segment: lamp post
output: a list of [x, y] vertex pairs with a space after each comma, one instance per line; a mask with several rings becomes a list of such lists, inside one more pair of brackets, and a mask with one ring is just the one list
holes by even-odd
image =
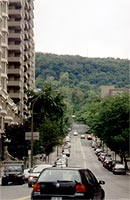
[[36, 103], [39, 98], [42, 94], [39, 94], [34, 100], [33, 105], [32, 103], [32, 107], [31, 114], [32, 114], [31, 119], [31, 167], [33, 167], [33, 123], [34, 119], [33, 121], [33, 115], [34, 113], [33, 112], [35, 103]]

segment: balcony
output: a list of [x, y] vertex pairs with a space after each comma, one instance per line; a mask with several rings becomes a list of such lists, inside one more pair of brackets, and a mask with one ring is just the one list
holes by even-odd
[[8, 82], [8, 86], [12, 86], [21, 87], [21, 82], [19, 81], [13, 81], [9, 80]]
[[13, 57], [8, 57], [8, 62], [15, 62], [22, 63], [22, 58], [21, 57], [17, 57], [13, 56], [15, 57], [11, 56]]
[[14, 42], [14, 39], [18, 40], [18, 38], [21, 42], [23, 39], [23, 34], [19, 33], [9, 33], [8, 37], [9, 39], [13, 39]]
[[22, 47], [19, 43], [19, 45], [14, 45], [16, 44], [12, 45], [9, 44], [9, 50], [20, 52], [22, 52]]
[[8, 24], [9, 27], [14, 27], [18, 28], [23, 29], [24, 26], [22, 22], [21, 24], [21, 21], [9, 21]]
[[9, 93], [10, 98], [15, 99], [21, 99], [21, 95], [18, 91], [18, 93], [11, 93], [13, 92]]
[[21, 69], [8, 69], [7, 72], [9, 74], [13, 74], [21, 76], [21, 73], [22, 75]]
[[16, 17], [22, 17], [23, 15], [23, 11], [20, 9], [9, 9], [9, 15], [14, 15]]

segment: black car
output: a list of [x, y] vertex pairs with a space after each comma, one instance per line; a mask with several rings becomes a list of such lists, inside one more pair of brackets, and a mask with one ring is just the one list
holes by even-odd
[[106, 156], [103, 161], [102, 164], [103, 162], [103, 167], [111, 171], [112, 167], [112, 165], [113, 161], [111, 156]]
[[51, 167], [53, 168], [48, 168], [43, 170], [40, 174], [34, 186], [31, 194], [31, 198], [32, 200], [39, 199], [48, 199], [55, 200], [70, 199], [74, 199], [78, 200], [83, 199], [96, 199], [100, 200], [104, 199], [105, 195], [105, 193], [100, 184], [104, 184], [105, 182], [100, 180], [99, 182], [94, 175], [89, 169], [77, 168], [59, 168]]
[[19, 184], [23, 184], [25, 183], [25, 179], [23, 165], [17, 164], [12, 164], [8, 165], [5, 165], [3, 171], [4, 172], [1, 179], [1, 185], [9, 185], [7, 184], [11, 182], [13, 185], [14, 183], [17, 184], [15, 183]]

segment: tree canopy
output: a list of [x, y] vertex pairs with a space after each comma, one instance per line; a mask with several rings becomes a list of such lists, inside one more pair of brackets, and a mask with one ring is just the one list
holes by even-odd
[[[34, 141], [34, 152], [33, 150], [34, 155], [38, 154], [39, 153], [45, 153], [48, 155], [52, 152], [54, 147], [60, 143], [60, 139], [64, 137], [66, 123], [63, 121], [67, 119], [65, 118], [64, 120], [64, 115], [66, 107], [65, 106], [62, 93], [60, 93], [60, 91], [53, 90], [53, 88], [49, 85], [44, 85], [44, 86], [40, 92], [35, 92], [31, 91], [27, 94], [29, 95], [27, 106], [28, 104], [28, 108], [30, 111], [30, 115], [27, 120], [22, 124], [24, 125], [14, 125], [8, 126], [5, 132], [7, 138], [11, 140], [11, 141], [8, 145], [8, 150], [11, 155], [19, 159], [23, 159], [23, 157], [27, 156], [28, 151], [26, 150], [30, 149], [30, 141], [26, 141], [25, 138], [25, 132], [31, 132], [31, 128], [32, 124], [33, 123], [33, 132], [38, 131], [40, 134], [40, 140], [38, 141]], [[33, 118], [33, 122], [32, 121], [32, 116]]]
[[94, 134], [94, 135], [98, 137], [113, 151], [114, 151], [119, 154], [122, 158], [122, 159], [129, 155], [130, 133], [130, 126], [129, 128], [130, 122], [129, 114], [130, 112], [130, 95], [126, 93], [120, 95], [108, 97], [99, 101], [93, 102], [89, 104], [89, 107], [87, 107], [85, 112], [81, 113], [80, 117], [84, 118], [85, 115], [85, 117], [84, 121], [90, 126], [91, 130]]
[[37, 52], [35, 61], [36, 65], [36, 81], [37, 87], [41, 87], [42, 83], [49, 77], [55, 81], [61, 81], [58, 83], [61, 83], [65, 85], [69, 85], [70, 87], [77, 86], [80, 88], [80, 82], [84, 83], [84, 88], [82, 83], [82, 88], [86, 89], [85, 88], [88, 83], [92, 87], [96, 86], [95, 87], [97, 88], [102, 85], [113, 85], [116, 87], [129, 87], [129, 75], [128, 73], [130, 69], [130, 62], [128, 59], [124, 59], [116, 58], [118, 59], [110, 58], [91, 58], [78, 56], [62, 55], [51, 54], [47, 53], [43, 53]]

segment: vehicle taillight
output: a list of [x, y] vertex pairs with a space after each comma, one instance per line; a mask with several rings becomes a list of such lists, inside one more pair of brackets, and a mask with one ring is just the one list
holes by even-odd
[[76, 192], [82, 193], [86, 192], [86, 187], [82, 184], [77, 184], [76, 187]]
[[40, 186], [37, 182], [33, 187], [33, 192], [40, 192]]

